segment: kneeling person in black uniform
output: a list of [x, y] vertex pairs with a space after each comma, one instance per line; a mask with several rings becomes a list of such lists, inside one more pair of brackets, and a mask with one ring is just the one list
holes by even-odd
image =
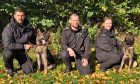
[[115, 36], [115, 31], [113, 27], [112, 26], [112, 19], [109, 17], [105, 17], [103, 20], [103, 24], [102, 24], [103, 26], [100, 31], [96, 38], [96, 57], [101, 64], [100, 69], [100, 70], [104, 72], [108, 70], [107, 69], [114, 67], [114, 68], [118, 70], [120, 66], [121, 59], [123, 55], [123, 52], [119, 43]]
[[14, 58], [17, 59], [24, 73], [27, 74], [33, 73], [32, 61], [31, 60], [28, 56], [26, 50], [30, 49], [32, 46], [29, 42], [33, 44], [35, 44], [36, 40], [36, 38], [34, 34], [34, 29], [33, 27], [26, 18], [25, 12], [23, 8], [20, 7], [16, 9], [14, 13], [10, 23], [5, 27], [2, 33], [2, 39], [4, 47], [4, 53], [3, 60], [4, 58], [5, 67], [7, 68], [8, 72], [9, 75], [12, 76], [14, 75], [13, 70], [14, 72], [13, 61]]
[[90, 42], [90, 38], [89, 38], [87, 29], [83, 28], [79, 25], [79, 17], [76, 13], [72, 13], [70, 16], [69, 20], [70, 26], [63, 31], [62, 33], [61, 42], [62, 48], [61, 55], [60, 53], [61, 58], [66, 66], [65, 72], [69, 72], [73, 69], [72, 68], [71, 62], [73, 58], [75, 60], [76, 68], [78, 69], [79, 73], [83, 75], [88, 74], [92, 73], [91, 72], [88, 60], [89, 60], [90, 48], [91, 47]]

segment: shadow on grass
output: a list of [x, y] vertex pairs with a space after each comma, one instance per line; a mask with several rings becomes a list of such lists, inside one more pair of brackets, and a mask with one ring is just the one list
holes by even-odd
[[90, 56], [90, 60], [89, 61], [92, 72], [93, 74], [95, 71], [96, 61], [95, 63], [96, 59], [95, 54], [95, 51], [94, 51], [92, 52], [91, 52]]

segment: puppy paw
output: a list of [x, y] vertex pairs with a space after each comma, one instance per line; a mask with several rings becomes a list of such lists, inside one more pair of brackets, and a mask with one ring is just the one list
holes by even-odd
[[128, 69], [128, 73], [131, 73], [131, 71], [132, 70]]
[[43, 74], [44, 72], [44, 75], [47, 74], [47, 70], [44, 70]]
[[40, 71], [41, 70], [37, 70], [36, 73], [39, 73]]
[[123, 71], [120, 69], [117, 71], [121, 73]]

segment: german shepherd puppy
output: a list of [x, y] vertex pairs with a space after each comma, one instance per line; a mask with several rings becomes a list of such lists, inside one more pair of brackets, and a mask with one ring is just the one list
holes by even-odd
[[48, 63], [47, 58], [47, 50], [48, 42], [47, 42], [49, 38], [50, 34], [49, 32], [45, 33], [47, 32], [40, 30], [42, 29], [38, 29], [37, 31], [36, 44], [37, 44], [36, 47], [36, 51], [37, 61], [38, 67], [37, 68], [37, 72], [40, 71], [41, 66], [42, 62], [44, 66], [44, 74], [48, 73], [47, 72], [47, 67]]
[[[121, 73], [121, 71], [123, 67], [126, 62], [127, 58], [129, 60], [128, 67], [128, 72], [130, 72], [130, 68], [132, 67], [134, 63], [133, 58], [134, 60], [134, 43], [135, 39], [133, 34], [132, 33], [128, 33], [125, 38], [124, 42], [123, 43], [123, 51], [124, 55], [122, 59], [121, 66], [119, 70]], [[137, 65], [136, 61], [134, 66], [136, 67]]]

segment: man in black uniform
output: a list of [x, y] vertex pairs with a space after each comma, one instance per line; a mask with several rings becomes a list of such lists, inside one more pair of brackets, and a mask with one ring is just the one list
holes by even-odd
[[30, 49], [33, 46], [29, 44], [29, 42], [33, 44], [35, 44], [36, 41], [34, 40], [36, 39], [34, 34], [34, 30], [32, 26], [29, 22], [26, 17], [25, 12], [23, 8], [20, 7], [16, 9], [14, 13], [10, 23], [5, 27], [2, 33], [2, 39], [4, 47], [4, 54], [3, 58], [4, 58], [5, 67], [7, 68], [8, 72], [9, 75], [12, 76], [14, 75], [13, 71], [14, 69], [13, 64], [13, 60], [14, 58], [17, 59], [20, 65], [20, 66], [25, 74], [28, 74], [33, 72], [32, 62], [28, 56], [26, 52], [26, 50]]
[[90, 74], [91, 72], [88, 60], [89, 58], [91, 44], [90, 46], [90, 38], [89, 38], [87, 29], [83, 28], [79, 25], [79, 17], [76, 13], [72, 13], [70, 16], [69, 20], [70, 26], [63, 31], [62, 33], [61, 42], [62, 48], [61, 55], [60, 53], [61, 58], [66, 66], [65, 72], [70, 72], [72, 70], [72, 66], [71, 63], [72, 59], [74, 59], [76, 64], [76, 68], [78, 69], [79, 73], [83, 75], [86, 74]]

